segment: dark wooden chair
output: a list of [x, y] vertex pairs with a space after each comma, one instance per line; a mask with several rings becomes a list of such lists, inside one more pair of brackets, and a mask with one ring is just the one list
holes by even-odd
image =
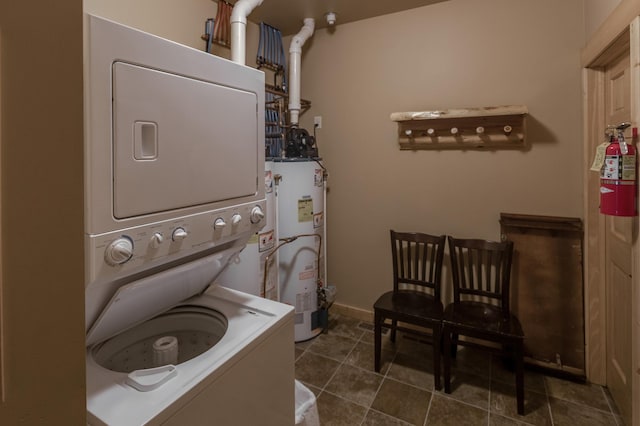
[[[509, 296], [513, 243], [509, 241], [497, 242], [474, 239], [459, 239], [448, 236], [454, 299], [445, 309], [443, 320], [444, 384], [446, 394], [451, 392], [450, 380], [451, 362], [459, 345], [478, 347], [513, 357], [516, 380], [517, 411], [521, 416], [524, 412], [523, 343], [524, 335], [520, 322], [510, 311]], [[476, 340], [460, 340], [459, 336], [471, 337]]]
[[[422, 233], [395, 232], [390, 230], [393, 266], [393, 290], [385, 293], [378, 298], [374, 305], [375, 363], [375, 371], [380, 372], [381, 344], [381, 333], [383, 327], [391, 329], [390, 340], [395, 343], [396, 330], [418, 335], [433, 342], [433, 351], [434, 384], [436, 389], [440, 389], [441, 330], [443, 310], [441, 299], [441, 271], [446, 241], [445, 236], [434, 236]], [[399, 323], [417, 326], [420, 328], [410, 328]], [[425, 329], [430, 329], [432, 334], [426, 333]]]

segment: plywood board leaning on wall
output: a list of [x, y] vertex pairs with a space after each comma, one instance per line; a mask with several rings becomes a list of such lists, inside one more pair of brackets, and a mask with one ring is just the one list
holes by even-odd
[[515, 250], [512, 274], [512, 310], [522, 324], [525, 334], [525, 354], [527, 362], [554, 372], [570, 374], [581, 378], [585, 378], [585, 341], [582, 260], [583, 226], [580, 218], [555, 217], [500, 213], [500, 219], [502, 238], [513, 241]]

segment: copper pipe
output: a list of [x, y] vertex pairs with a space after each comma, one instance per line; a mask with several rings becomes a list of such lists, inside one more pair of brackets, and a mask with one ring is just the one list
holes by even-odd
[[279, 239], [281, 243], [276, 246], [265, 258], [264, 273], [263, 278], [262, 293], [265, 298], [266, 296], [266, 287], [270, 257], [281, 247], [294, 241], [301, 237], [317, 237], [319, 241], [317, 253], [317, 279], [316, 283], [319, 289], [322, 287], [322, 282], [320, 278], [320, 258], [322, 251], [322, 235], [315, 233], [313, 234], [302, 234], [296, 235], [292, 237], [283, 238]]

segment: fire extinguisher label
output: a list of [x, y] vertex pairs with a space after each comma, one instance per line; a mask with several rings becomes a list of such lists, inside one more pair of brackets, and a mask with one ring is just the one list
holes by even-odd
[[622, 157], [622, 161], [621, 180], [635, 180], [636, 172], [636, 155], [626, 155]]
[[602, 178], [614, 180], [635, 180], [636, 172], [636, 155], [610, 155], [606, 157], [603, 171]]
[[603, 178], [610, 179], [620, 179], [619, 173], [620, 167], [620, 156], [606, 156], [605, 161], [603, 172]]
[[598, 146], [596, 150], [596, 154], [590, 170], [594, 171], [599, 172], [601, 171], [605, 161], [606, 149], [610, 144], [609, 142], [604, 142]]

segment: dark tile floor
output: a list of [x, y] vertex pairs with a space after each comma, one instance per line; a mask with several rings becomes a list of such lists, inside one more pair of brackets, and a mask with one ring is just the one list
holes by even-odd
[[347, 316], [331, 313], [329, 331], [309, 341], [296, 344], [296, 377], [316, 394], [321, 425], [493, 425], [623, 425], [622, 421], [606, 389], [598, 385], [580, 384], [528, 371], [525, 374], [525, 416], [517, 416], [513, 373], [504, 368], [501, 362], [485, 352], [460, 347], [452, 373], [452, 394], [434, 390], [431, 347], [399, 333], [395, 345], [383, 336], [383, 364], [379, 375], [373, 371], [373, 338], [372, 325]]

